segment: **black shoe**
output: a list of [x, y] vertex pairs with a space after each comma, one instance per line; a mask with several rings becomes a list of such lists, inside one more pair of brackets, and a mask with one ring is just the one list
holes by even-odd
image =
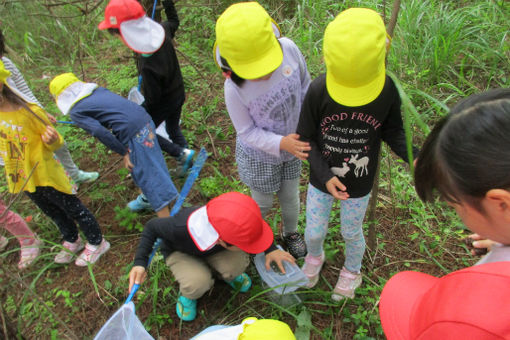
[[302, 237], [299, 233], [295, 232], [289, 234], [284, 236], [283, 239], [287, 247], [290, 254], [297, 259], [305, 256], [307, 252], [306, 247], [306, 245]]

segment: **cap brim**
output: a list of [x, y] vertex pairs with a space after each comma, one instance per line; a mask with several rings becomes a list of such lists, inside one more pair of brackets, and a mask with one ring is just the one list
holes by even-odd
[[98, 29], [102, 30], [107, 29], [112, 27], [112, 26], [106, 19], [104, 20], [98, 24]]
[[355, 107], [365, 105], [376, 99], [381, 93], [385, 83], [386, 77], [385, 68], [385, 64], [381, 63], [379, 67], [378, 74], [376, 78], [370, 82], [360, 87], [348, 87], [343, 85], [336, 81], [333, 74], [327, 70], [326, 75], [326, 85], [328, 93], [334, 101], [344, 106]]
[[247, 253], [252, 254], [257, 254], [263, 252], [268, 249], [274, 240], [274, 235], [272, 230], [270, 226], [262, 219], [263, 226], [261, 235], [258, 239], [247, 244], [236, 244], [237, 247]]
[[250, 80], [260, 78], [274, 71], [282, 64], [283, 58], [283, 52], [281, 47], [276, 37], [273, 41], [273, 45], [267, 52], [263, 57], [257, 59], [256, 61], [244, 64], [239, 63], [230, 65], [232, 69], [236, 74], [242, 78]]
[[122, 38], [128, 47], [137, 53], [150, 54], [156, 52], [163, 44], [165, 37], [165, 33], [164, 29], [161, 25], [145, 16], [137, 19], [125, 21], [120, 24], [119, 30]]
[[219, 234], [217, 232], [210, 223], [208, 218], [206, 206], [203, 206], [192, 213], [188, 218], [187, 225], [188, 231], [195, 244], [200, 251], [206, 251], [210, 249], [215, 245], [219, 238]]
[[395, 274], [386, 284], [381, 294], [379, 307], [381, 323], [385, 334], [389, 340], [406, 340], [410, 339], [410, 317], [414, 307], [419, 298], [433, 286], [437, 282], [438, 278], [423, 273], [410, 271], [406, 271]]

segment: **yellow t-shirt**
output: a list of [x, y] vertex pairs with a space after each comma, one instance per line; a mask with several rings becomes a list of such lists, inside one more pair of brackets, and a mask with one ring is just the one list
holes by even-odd
[[[43, 143], [41, 136], [47, 127], [28, 110], [22, 108], [11, 112], [0, 112], [0, 152], [5, 164], [5, 169], [9, 190], [12, 194], [22, 191], [34, 192], [37, 186], [50, 186], [63, 193], [73, 194], [71, 184], [62, 165], [55, 157], [53, 152], [63, 145], [63, 137], [59, 133], [59, 139], [50, 145]], [[49, 125], [51, 125], [43, 109], [36, 105], [29, 105], [33, 112]], [[23, 186], [35, 164], [38, 164], [27, 183]]]

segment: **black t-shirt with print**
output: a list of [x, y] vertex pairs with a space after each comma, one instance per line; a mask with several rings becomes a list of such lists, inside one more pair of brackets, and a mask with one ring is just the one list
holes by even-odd
[[[347, 188], [350, 198], [357, 198], [367, 195], [372, 188], [376, 169], [381, 140], [385, 141], [397, 155], [408, 161], [405, 137], [400, 109], [401, 101], [393, 80], [387, 75], [382, 92], [375, 100], [366, 105], [355, 107], [344, 106], [334, 101], [327, 92], [326, 85], [326, 77], [325, 73], [314, 80], [310, 86], [303, 103], [297, 132], [302, 140], [310, 142], [312, 149], [309, 154], [308, 160], [310, 164], [310, 181], [313, 186], [328, 194], [325, 185], [335, 174]], [[413, 153], [417, 155], [417, 150], [413, 148]]]

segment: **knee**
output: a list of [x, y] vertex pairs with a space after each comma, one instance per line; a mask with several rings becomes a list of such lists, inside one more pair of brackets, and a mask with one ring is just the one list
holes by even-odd
[[348, 242], [355, 242], [359, 241], [364, 242], [364, 237], [362, 228], [358, 228], [355, 230], [341, 230], [341, 233], [344, 240]]
[[219, 275], [223, 280], [227, 281], [231, 281], [241, 274], [245, 271], [249, 264], [249, 256], [243, 253], [241, 254], [236, 254], [236, 256], [231, 258], [220, 266], [217, 266], [216, 270], [217, 270]]
[[213, 287], [214, 281], [210, 272], [202, 271], [196, 271], [194, 272], [190, 271], [189, 275], [187, 275], [178, 279], [180, 292], [184, 296], [191, 299], [197, 299], [204, 295], [208, 291]]

